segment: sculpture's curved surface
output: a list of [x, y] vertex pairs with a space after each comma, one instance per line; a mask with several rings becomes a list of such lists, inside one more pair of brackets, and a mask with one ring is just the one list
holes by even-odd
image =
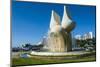
[[68, 12], [66, 9], [66, 6], [64, 6], [64, 11], [62, 20], [61, 24], [62, 28], [66, 30], [68, 32], [70, 32], [73, 28], [74, 30], [75, 24], [76, 23], [72, 21]]
[[61, 30], [60, 21], [60, 17], [56, 12], [52, 10], [51, 19], [50, 24], [50, 28], [51, 32], [59, 32]]
[[56, 32], [58, 33], [51, 32], [50, 34], [49, 32], [48, 41], [49, 51], [52, 52], [64, 52], [65, 50], [65, 45], [63, 35], [62, 36], [61, 32]]

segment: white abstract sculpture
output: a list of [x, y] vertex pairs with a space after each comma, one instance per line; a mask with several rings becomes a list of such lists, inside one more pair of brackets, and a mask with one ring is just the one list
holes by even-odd
[[74, 29], [75, 25], [75, 21], [74, 23], [69, 16], [68, 11], [67, 13], [66, 8], [64, 5], [64, 11], [61, 25], [60, 22], [60, 17], [56, 12], [52, 10], [51, 19], [50, 23], [50, 27], [47, 38], [47, 43], [45, 44], [49, 47], [47, 47], [48, 51], [53, 52], [67, 52], [72, 50], [72, 44], [71, 33], [70, 32]]

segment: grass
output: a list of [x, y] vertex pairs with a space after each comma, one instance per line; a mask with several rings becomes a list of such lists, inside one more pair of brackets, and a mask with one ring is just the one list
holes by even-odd
[[12, 66], [19, 66], [23, 65], [21, 66], [26, 65], [36, 65], [40, 64], [38, 65], [43, 64], [51, 64], [64, 63], [70, 63], [81, 62], [85, 62], [96, 61], [95, 55], [92, 55], [88, 56], [83, 56], [85, 57], [81, 56], [80, 57], [78, 56], [69, 56], [73, 58], [67, 58], [66, 56], [62, 57], [60, 56], [59, 58], [58, 56], [56, 57], [51, 58], [53, 57], [44, 57], [38, 56], [34, 56], [31, 58], [13, 58], [12, 61]]

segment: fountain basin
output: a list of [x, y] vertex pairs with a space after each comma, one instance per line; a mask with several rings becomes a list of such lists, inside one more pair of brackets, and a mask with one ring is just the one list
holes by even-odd
[[91, 52], [82, 51], [78, 51], [66, 52], [37, 52], [33, 51], [29, 54], [33, 55], [46, 56], [60, 56], [73, 55], [81, 55], [90, 53]]

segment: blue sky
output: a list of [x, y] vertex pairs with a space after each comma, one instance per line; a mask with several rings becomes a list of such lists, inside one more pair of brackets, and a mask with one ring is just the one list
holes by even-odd
[[[49, 4], [44, 3], [30, 2], [19, 2], [13, 1], [12, 4], [12, 44], [13, 46], [17, 46], [27, 43], [35, 44], [42, 40], [43, 36], [46, 35], [47, 32], [49, 28], [50, 19], [51, 15], [51, 11], [54, 10], [61, 16], [61, 20], [62, 19], [63, 11], [63, 7], [65, 4], [53, 4], [47, 3]], [[76, 5], [72, 5], [66, 4], [68, 10], [69, 11], [72, 18], [72, 20], [76, 22], [76, 27], [72, 32], [73, 36], [79, 34], [83, 35], [84, 34], [90, 31], [92, 31], [95, 35], [95, 22], [96, 24], [95, 19], [96, 21], [95, 16], [95, 6], [88, 6]]]

